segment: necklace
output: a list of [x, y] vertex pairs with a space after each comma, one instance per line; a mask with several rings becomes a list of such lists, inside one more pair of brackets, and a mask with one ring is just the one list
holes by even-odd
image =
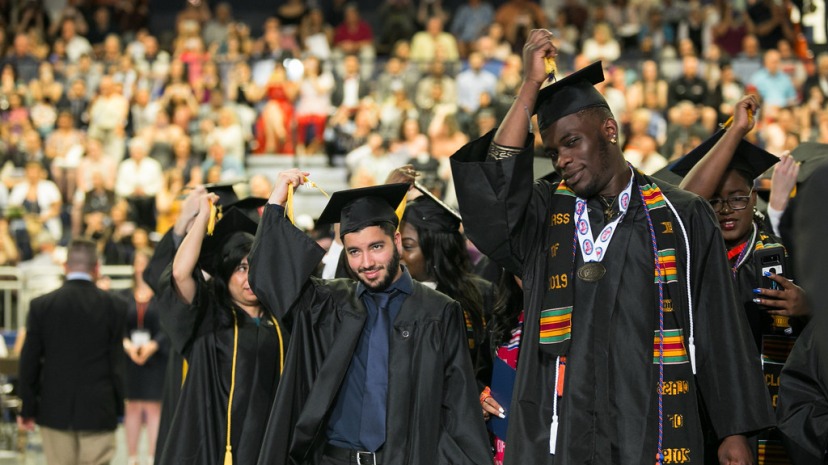
[[621, 212], [615, 212], [614, 209], [615, 203], [619, 196], [610, 197], [606, 197], [599, 195], [598, 198], [600, 202], [603, 206], [603, 211], [606, 222], [612, 220], [615, 215]]

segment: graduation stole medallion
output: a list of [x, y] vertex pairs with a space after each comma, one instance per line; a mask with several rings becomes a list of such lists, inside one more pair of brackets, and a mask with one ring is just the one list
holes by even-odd
[[[678, 283], [676, 241], [669, 208], [661, 190], [655, 184], [651, 184], [637, 171], [633, 170], [635, 182], [629, 194], [639, 196], [645, 208], [652, 246], [653, 282], [655, 286], [656, 325], [653, 330], [652, 361], [656, 383], [658, 423], [658, 449], [653, 455], [656, 463], [690, 463], [703, 461], [702, 450], [691, 451], [690, 445], [701, 441], [691, 441], [692, 432], [698, 431], [695, 392], [691, 387], [692, 372], [683, 332], [673, 311], [686, 308], [680, 299], [681, 291]], [[540, 313], [539, 345], [541, 352], [553, 358], [566, 357], [571, 339], [571, 319], [575, 297], [574, 287], [578, 279], [593, 283], [585, 272], [575, 273], [575, 261], [580, 242], [577, 230], [577, 195], [561, 181], [553, 194], [549, 212], [550, 224], [547, 247], [547, 287], [543, 299], [543, 309]], [[571, 243], [571, 254], [563, 247]], [[563, 393], [559, 390], [556, 394], [556, 401]]]

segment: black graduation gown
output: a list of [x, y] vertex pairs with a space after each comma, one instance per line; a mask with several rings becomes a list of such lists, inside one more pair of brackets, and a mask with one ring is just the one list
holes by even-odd
[[[161, 457], [170, 428], [180, 393], [183, 380], [183, 369], [184, 359], [180, 352], [174, 349], [168, 343], [167, 361], [161, 398], [162, 406], [154, 459], [154, 463], [160, 463]], [[160, 280], [164, 271], [173, 260], [177, 249], [176, 239], [173, 234], [173, 228], [170, 228], [156, 246], [153, 255], [143, 273], [144, 281], [152, 288], [155, 295], [160, 295]]]
[[[325, 435], [331, 411], [360, 337], [367, 313], [356, 291], [357, 283], [347, 279], [324, 281], [309, 277], [325, 252], [285, 218], [279, 207], [267, 206], [250, 257], [251, 270], [250, 283], [255, 293], [279, 296], [274, 308], [281, 314], [289, 310], [294, 326], [283, 379], [274, 402], [258, 463], [262, 465], [317, 463], [327, 439]], [[383, 465], [444, 463], [465, 464], [490, 464], [492, 460], [478, 399], [478, 394], [468, 349], [462, 313], [457, 302], [414, 281], [412, 295], [406, 298], [396, 319], [390, 340], [387, 428]]]
[[[160, 299], [163, 306], [162, 320], [174, 349], [182, 353], [188, 362], [188, 369], [159, 465], [186, 464], [211, 465], [223, 464], [226, 436], [226, 414], [230, 389], [234, 343], [234, 332], [232, 316], [218, 306], [211, 296], [198, 268], [195, 273], [199, 283], [196, 298], [191, 306], [180, 301], [173, 288], [170, 265], [161, 280], [162, 290]], [[265, 315], [258, 324], [244, 312], [236, 311], [238, 322], [238, 346], [235, 390], [232, 407], [231, 440], [234, 464], [243, 465], [256, 463], [260, 445], [280, 376], [279, 370], [280, 354], [277, 333], [270, 318]], [[287, 345], [288, 333], [282, 325], [282, 334]]]
[[788, 455], [796, 465], [805, 465], [828, 464], [828, 386], [828, 341], [825, 336], [828, 332], [828, 319], [820, 315], [810, 322], [799, 337], [782, 371], [777, 408], [778, 428], [782, 435]]
[[[539, 318], [546, 285], [547, 239], [549, 207], [555, 186], [542, 179], [533, 184], [531, 147], [504, 161], [485, 160], [494, 132], [461, 148], [451, 159], [456, 189], [467, 235], [482, 252], [524, 280], [525, 319], [520, 356], [512, 399], [506, 453], [506, 464], [641, 464], [654, 462], [657, 446], [657, 378], [653, 369], [653, 335], [657, 316], [650, 236], [641, 202], [635, 186], [629, 211], [619, 226], [602, 263], [607, 267], [607, 275], [597, 283], [576, 282], [571, 345], [568, 353], [563, 397], [560, 404], [556, 455], [548, 453], [556, 361], [539, 352]], [[674, 205], [690, 235], [697, 373], [689, 382], [687, 415], [696, 412], [696, 394], [701, 393], [718, 437], [764, 429], [774, 424], [756, 350], [752, 346], [747, 323], [735, 299], [723, 241], [709, 205], [698, 197], [667, 185], [661, 189]], [[693, 441], [689, 463], [701, 463], [704, 456], [698, 417], [684, 422], [696, 427], [688, 436]], [[678, 222], [673, 220], [678, 249], [678, 283], [685, 283], [686, 253]], [[686, 338], [690, 332], [686, 311], [674, 313]], [[484, 213], [477, 205], [488, 205]]]

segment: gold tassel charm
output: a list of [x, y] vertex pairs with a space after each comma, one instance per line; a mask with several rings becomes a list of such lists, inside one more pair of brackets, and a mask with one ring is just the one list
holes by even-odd
[[545, 71], [548, 77], [547, 80], [554, 81], [557, 71], [557, 65], [555, 59], [552, 57], [544, 57], [545, 65]]
[[224, 459], [224, 465], [233, 465], [231, 446], [228, 445], [226, 448], [226, 451]]
[[217, 207], [215, 204], [211, 204], [210, 209], [210, 216], [208, 220], [207, 229], [206, 233], [209, 237], [213, 235], [216, 223], [222, 217], [221, 211], [221, 207]]

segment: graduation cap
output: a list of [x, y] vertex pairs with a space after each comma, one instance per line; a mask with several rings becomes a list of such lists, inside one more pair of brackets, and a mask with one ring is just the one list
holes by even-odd
[[420, 191], [423, 195], [409, 202], [406, 206], [403, 220], [413, 225], [417, 228], [423, 228], [438, 232], [454, 232], [458, 231], [462, 220], [461, 215], [435, 196], [426, 188], [420, 184], [415, 182], [415, 188]]
[[207, 192], [216, 194], [219, 197], [218, 204], [223, 207], [227, 207], [239, 201], [239, 199], [233, 187], [236, 183], [235, 181], [233, 182], [225, 182], [206, 184], [204, 186]]
[[406, 183], [398, 183], [339, 191], [334, 193], [320, 216], [317, 223], [324, 224], [340, 223], [340, 236], [362, 229], [369, 225], [384, 222], [388, 222], [398, 227], [399, 219], [395, 211], [405, 197], [410, 185]]
[[801, 163], [798, 175], [797, 182], [802, 183], [808, 179], [814, 171], [828, 161], [828, 144], [812, 142], [803, 142], [791, 152], [791, 155], [796, 161]]
[[680, 176], [672, 171], [670, 170], [673, 164], [669, 164], [652, 174], [651, 177], [675, 186], [679, 186], [684, 176]]
[[252, 244], [259, 223], [240, 208], [228, 208], [223, 214], [220, 220], [216, 222], [213, 234], [204, 238], [199, 258], [199, 264], [202, 269], [213, 275], [217, 272], [222, 261], [227, 254], [235, 248], [241, 245]]
[[[730, 163], [727, 169], [739, 171], [752, 182], [779, 161], [778, 157], [747, 141], [742, 139], [737, 146]], [[726, 129], [720, 129], [709, 138], [670, 166], [670, 171], [682, 178], [687, 175], [690, 171], [710, 150], [724, 135]]]
[[250, 196], [237, 201], [223, 207], [225, 211], [229, 211], [231, 209], [236, 209], [241, 211], [257, 222], [261, 219], [260, 209], [268, 203], [268, 199], [259, 197]]
[[546, 128], [557, 120], [586, 108], [595, 107], [601, 107], [610, 108], [602, 95], [593, 85], [605, 81], [601, 61], [597, 61], [541, 89], [538, 94], [533, 113], [538, 115], [539, 124], [540, 128]]

